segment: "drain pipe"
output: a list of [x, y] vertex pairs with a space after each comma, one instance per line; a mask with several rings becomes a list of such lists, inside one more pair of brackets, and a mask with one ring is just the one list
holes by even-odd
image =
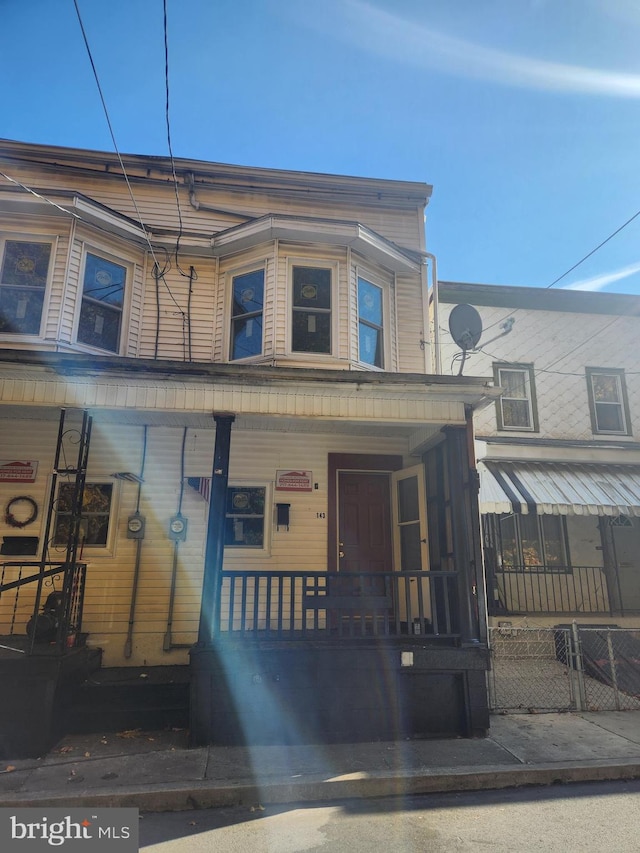
[[441, 357], [439, 327], [439, 299], [437, 269], [437, 261], [434, 254], [426, 252], [424, 256], [431, 261], [431, 290], [433, 310], [433, 344], [435, 355], [435, 371], [438, 375], [442, 373], [441, 364]]
[[[136, 606], [141, 559], [141, 554], [143, 539], [139, 537], [136, 541], [136, 553], [132, 588], [127, 636], [124, 647], [124, 657], [128, 659], [132, 654], [132, 640]], [[147, 444], [147, 427], [145, 424], [143, 435], [143, 449], [140, 473], [138, 484], [136, 508], [136, 515], [139, 515], [141, 496], [141, 490], [144, 472]]]
[[243, 221], [251, 220], [256, 218], [255, 214], [251, 214], [242, 212], [225, 210], [204, 204], [198, 201], [195, 192], [195, 178], [193, 173], [189, 173], [187, 176], [188, 187], [189, 191], [188, 195], [191, 206], [197, 211], [201, 211], [213, 213], [225, 216], [231, 216]]
[[184, 523], [181, 535], [173, 535], [174, 543], [170, 593], [166, 629], [163, 640], [163, 651], [167, 652], [179, 648], [191, 648], [192, 643], [174, 643], [172, 637], [172, 626], [176, 592], [180, 542], [185, 540], [186, 532], [186, 520], [182, 515], [182, 504], [184, 493], [185, 471], [185, 451], [188, 428], [184, 426], [181, 450], [180, 477], [180, 488], [177, 512], [173, 519]]

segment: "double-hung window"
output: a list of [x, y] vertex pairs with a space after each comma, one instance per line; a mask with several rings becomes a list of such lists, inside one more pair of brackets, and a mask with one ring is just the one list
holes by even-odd
[[0, 332], [5, 333], [38, 335], [40, 331], [45, 292], [48, 278], [51, 250], [51, 243], [12, 239], [7, 239], [2, 246], [2, 261], [0, 269]]
[[292, 352], [330, 354], [332, 350], [331, 326], [332, 322], [332, 269], [297, 265], [292, 268], [293, 288], [292, 317]]
[[[109, 539], [109, 529], [112, 507], [114, 483], [85, 482], [81, 512], [80, 535], [81, 546], [107, 547]], [[71, 482], [60, 483], [57, 496], [55, 524], [53, 542], [57, 546], [66, 546], [69, 537], [73, 518], [72, 514], [75, 483]]]
[[265, 510], [267, 499], [267, 488], [263, 486], [230, 486], [227, 490], [227, 500], [225, 524], [225, 547], [232, 548], [247, 548], [264, 550], [266, 533], [265, 526]]
[[383, 308], [383, 291], [380, 287], [358, 276], [358, 357], [360, 362], [380, 368], [384, 368]]
[[263, 348], [264, 275], [264, 268], [246, 273], [233, 276], [232, 281], [232, 294], [230, 360], [236, 360], [261, 355]]
[[120, 346], [127, 274], [127, 267], [94, 253], [87, 252], [85, 257], [80, 314], [77, 335], [78, 342], [115, 353], [119, 352]]
[[615, 434], [626, 435], [630, 434], [630, 422], [624, 377], [624, 371], [620, 369], [609, 369], [587, 368], [586, 371], [592, 427], [594, 433]]
[[534, 372], [532, 365], [514, 364], [495, 364], [494, 369], [494, 376], [496, 384], [503, 388], [503, 394], [497, 402], [497, 411], [498, 429], [537, 431], [538, 427], [535, 397]]

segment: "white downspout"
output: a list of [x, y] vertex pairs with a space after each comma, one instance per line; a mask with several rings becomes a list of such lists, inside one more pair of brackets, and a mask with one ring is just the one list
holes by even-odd
[[439, 297], [438, 288], [437, 261], [435, 255], [426, 251], [424, 256], [431, 261], [431, 289], [433, 308], [433, 344], [435, 356], [435, 370], [436, 374], [442, 374], [441, 363], [441, 355], [439, 333]]

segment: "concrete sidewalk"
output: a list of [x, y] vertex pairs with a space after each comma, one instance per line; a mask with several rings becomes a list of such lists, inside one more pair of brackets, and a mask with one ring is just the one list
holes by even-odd
[[423, 740], [316, 746], [205, 747], [188, 750], [186, 731], [134, 732], [67, 736], [43, 758], [8, 761], [0, 763], [0, 806], [132, 806], [144, 811], [167, 811], [243, 804], [255, 808], [271, 803], [324, 802], [337, 799], [552, 784], [562, 782], [640, 778], [640, 711], [587, 713], [493, 716], [490, 735], [485, 739]]

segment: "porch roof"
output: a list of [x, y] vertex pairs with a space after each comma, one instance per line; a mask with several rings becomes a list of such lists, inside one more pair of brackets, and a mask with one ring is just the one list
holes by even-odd
[[589, 515], [604, 516], [629, 515], [640, 516], [640, 466], [504, 461], [486, 461], [478, 463], [480, 478], [480, 513], [528, 513], [566, 515]]
[[25, 412], [60, 407], [89, 409], [92, 415], [137, 418], [144, 424], [159, 419], [167, 425], [167, 418], [183, 423], [203, 419], [212, 427], [211, 414], [230, 414], [253, 421], [291, 421], [398, 428], [417, 433], [412, 449], [427, 438], [433, 426], [466, 424], [466, 406], [476, 408], [489, 404], [500, 392], [485, 379], [434, 375], [225, 364], [193, 363], [125, 357], [97, 356], [87, 354], [0, 350], [0, 414], [12, 406], [11, 416], [17, 416], [16, 407]]

